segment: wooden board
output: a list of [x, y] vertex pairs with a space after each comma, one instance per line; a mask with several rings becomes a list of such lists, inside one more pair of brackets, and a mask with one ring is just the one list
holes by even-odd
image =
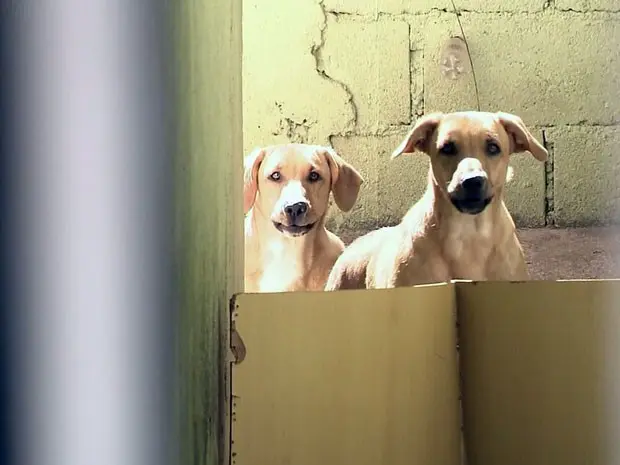
[[233, 395], [232, 464], [237, 465], [454, 465], [459, 463], [460, 439], [454, 293], [452, 283], [414, 288], [392, 290], [240, 295], [235, 302], [235, 324], [247, 350], [245, 359], [233, 368]]
[[456, 290], [459, 311], [465, 430], [469, 461], [473, 465], [585, 465], [607, 465], [620, 463], [620, 294], [620, 281], [550, 282], [539, 281], [524, 283], [458, 283]]

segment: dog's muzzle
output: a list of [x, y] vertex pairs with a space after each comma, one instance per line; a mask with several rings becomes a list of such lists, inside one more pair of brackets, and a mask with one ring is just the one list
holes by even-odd
[[488, 181], [486, 177], [482, 176], [475, 176], [463, 179], [458, 187], [450, 196], [451, 201], [457, 210], [463, 213], [475, 215], [481, 213], [489, 205], [492, 200], [493, 196], [488, 194]]
[[315, 223], [306, 223], [306, 215], [309, 209], [309, 204], [306, 202], [298, 202], [296, 203], [285, 206], [284, 211], [287, 220], [287, 224], [274, 221], [274, 226], [282, 233], [291, 236], [296, 237], [305, 235], [314, 227]]

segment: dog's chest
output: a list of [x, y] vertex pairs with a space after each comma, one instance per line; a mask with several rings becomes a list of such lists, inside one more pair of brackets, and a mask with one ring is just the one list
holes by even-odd
[[493, 232], [491, 227], [483, 225], [477, 227], [473, 225], [465, 224], [451, 231], [444, 242], [443, 249], [443, 255], [450, 274], [452, 279], [470, 279], [477, 280], [486, 279], [488, 263], [492, 255], [496, 254], [493, 238]]
[[284, 292], [297, 290], [303, 288], [303, 279], [299, 272], [298, 268], [283, 260], [280, 262], [272, 262], [263, 269], [259, 281], [259, 288], [260, 292]]
[[259, 282], [260, 292], [286, 292], [306, 289], [306, 268], [309, 260], [300, 253], [294, 253], [279, 244], [271, 244], [267, 250], [263, 260], [263, 267], [260, 273]]

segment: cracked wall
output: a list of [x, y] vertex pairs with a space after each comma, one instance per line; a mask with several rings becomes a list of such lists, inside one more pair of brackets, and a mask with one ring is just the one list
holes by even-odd
[[[360, 170], [366, 179], [357, 207], [343, 215], [332, 206], [329, 224], [334, 230], [361, 232], [398, 221], [425, 188], [428, 163], [424, 155], [415, 155], [390, 161], [388, 156], [417, 118], [426, 112], [476, 109], [476, 96], [471, 72], [454, 81], [444, 78], [439, 71], [439, 54], [448, 38], [462, 35], [450, 1], [411, 0], [244, 0], [244, 149], [286, 141], [329, 144]], [[472, 54], [482, 110], [517, 113], [551, 149], [552, 159], [544, 166], [525, 154], [513, 156], [514, 179], [508, 188], [507, 202], [519, 226], [604, 224], [618, 221], [620, 210], [620, 156], [618, 152], [620, 109], [620, 0], [523, 0], [515, 3], [502, 0], [455, 0]]]

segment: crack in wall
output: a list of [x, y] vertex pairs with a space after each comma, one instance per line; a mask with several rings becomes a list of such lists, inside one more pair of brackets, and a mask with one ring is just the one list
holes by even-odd
[[310, 121], [305, 118], [300, 122], [295, 120], [294, 119], [284, 115], [283, 106], [281, 102], [275, 102], [275, 105], [278, 109], [281, 115], [282, 115], [279, 122], [279, 126], [277, 130], [272, 132], [272, 135], [276, 136], [281, 135], [285, 135], [292, 143], [307, 143], [309, 139], [309, 131], [316, 122], [314, 121]]
[[324, 5], [324, 0], [319, 0], [318, 4], [321, 10], [323, 17], [323, 21], [320, 27], [320, 40], [318, 44], [313, 44], [311, 48], [311, 53], [315, 60], [315, 68], [318, 74], [323, 78], [341, 87], [347, 95], [352, 115], [351, 119], [347, 122], [345, 130], [343, 135], [353, 134], [357, 126], [358, 116], [358, 109], [352, 92], [348, 86], [343, 82], [336, 79], [331, 76], [326, 72], [322, 56], [322, 50], [325, 44], [325, 32], [327, 28], [328, 14]]
[[271, 133], [275, 136], [280, 135], [285, 135], [292, 143], [307, 143], [309, 139], [309, 131], [312, 125], [308, 123], [305, 119], [300, 123], [288, 117], [285, 117], [280, 120], [279, 130]]

